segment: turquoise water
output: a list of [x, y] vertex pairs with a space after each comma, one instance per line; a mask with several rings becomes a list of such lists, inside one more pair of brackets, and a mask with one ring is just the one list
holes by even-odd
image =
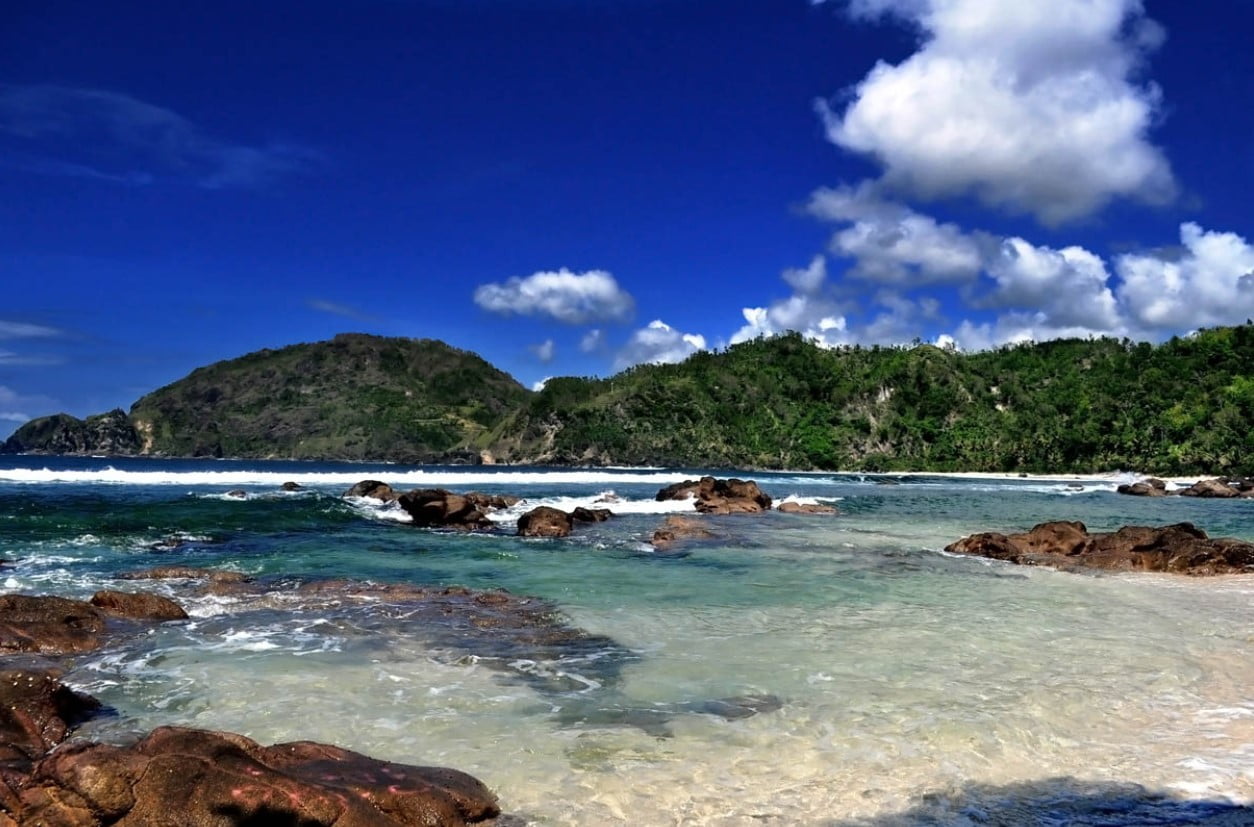
[[[1213, 534], [1254, 539], [1254, 503], [1118, 497], [1113, 479], [1049, 480], [748, 473], [771, 495], [835, 503], [842, 515], [709, 518], [713, 541], [658, 554], [646, 542], [666, 514], [690, 505], [652, 502], [658, 488], [698, 472], [405, 467], [294, 463], [9, 458], [0, 465], [0, 556], [16, 562], [0, 571], [4, 590], [88, 596], [99, 588], [153, 588], [186, 605], [192, 621], [163, 626], [73, 662], [68, 678], [115, 712], [86, 726], [90, 737], [116, 739], [166, 723], [235, 730], [263, 741], [320, 739], [400, 762], [450, 765], [476, 774], [500, 794], [504, 808], [540, 824], [1100, 824], [1247, 823], [1254, 786], [1254, 576], [1196, 579], [1149, 575], [1079, 576], [944, 555], [943, 546], [973, 531], [1023, 529], [1050, 519], [1080, 519], [1093, 530], [1189, 520]], [[580, 646], [526, 648], [483, 631], [454, 630], [399, 603], [299, 595], [295, 584], [325, 578], [497, 588], [550, 600], [567, 623], [589, 634]], [[528, 502], [501, 517], [501, 533], [465, 535], [414, 529], [396, 511], [339, 496], [362, 478], [379, 478], [399, 488], [433, 486], [515, 493]], [[541, 502], [572, 506], [609, 498], [619, 517], [559, 541], [523, 540], [507, 531], [518, 511]], [[168, 563], [223, 568], [255, 575], [271, 593], [205, 594], [180, 581], [120, 581], [121, 573]], [[278, 490], [287, 479], [303, 485], [297, 493]]]

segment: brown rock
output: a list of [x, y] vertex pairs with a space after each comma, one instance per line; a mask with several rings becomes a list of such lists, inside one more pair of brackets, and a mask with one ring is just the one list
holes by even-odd
[[1161, 497], [1170, 494], [1166, 489], [1166, 484], [1163, 480], [1155, 478], [1148, 478], [1139, 482], [1131, 484], [1124, 484], [1117, 487], [1116, 492], [1122, 494], [1136, 496]]
[[1206, 498], [1234, 498], [1240, 496], [1240, 492], [1223, 480], [1217, 479], [1197, 481], [1194, 485], [1179, 491], [1179, 496]]
[[331, 746], [303, 741], [264, 747], [240, 735], [163, 726], [130, 748], [96, 744], [68, 745], [40, 761], [23, 791], [19, 823], [49, 825], [175, 825], [299, 825], [303, 827], [397, 827], [443, 825], [451, 827], [485, 822], [500, 814], [495, 797], [480, 781], [456, 770], [389, 763]]
[[188, 615], [177, 603], [165, 597], [150, 593], [132, 593], [109, 590], [101, 590], [91, 597], [91, 604], [113, 615], [128, 618], [159, 621], [188, 619]]
[[203, 568], [184, 566], [161, 566], [141, 571], [124, 573], [119, 578], [127, 580], [154, 579], [198, 579], [218, 583], [244, 583], [252, 579], [241, 573], [227, 570]]
[[521, 536], [536, 537], [565, 537], [570, 535], [573, 527], [573, 521], [571, 515], [558, 509], [547, 506], [540, 506], [524, 514], [519, 518], [517, 534]]
[[0, 652], [36, 652], [48, 654], [64, 654], [90, 651], [101, 645], [105, 624], [104, 613], [86, 602], [51, 596], [10, 595], [0, 595]]
[[1059, 568], [1173, 572], [1196, 575], [1254, 572], [1254, 544], [1234, 539], [1210, 540], [1205, 532], [1188, 523], [1157, 527], [1127, 526], [1115, 532], [1091, 534], [1079, 522], [1055, 522], [1038, 525], [1028, 532], [1009, 536], [991, 533], [973, 535], [948, 546], [945, 551], [981, 556], [1029, 565], [1045, 565]]
[[470, 498], [442, 489], [426, 489], [411, 491], [401, 495], [397, 500], [399, 504], [412, 518], [414, 526], [425, 527], [443, 527], [467, 530], [489, 527], [492, 523], [476, 506]]
[[520, 502], [521, 498], [510, 495], [501, 495], [476, 492], [468, 492], [462, 496], [478, 509], [485, 512], [491, 509], [499, 510], [509, 508]]
[[757, 513], [770, 509], [772, 500], [752, 481], [743, 481], [735, 478], [722, 480], [707, 476], [697, 481], [686, 481], [668, 486], [659, 491], [654, 499], [661, 501], [696, 498], [695, 509], [700, 512], [712, 514]]
[[49, 670], [9, 669], [0, 672], [0, 763], [26, 768], [28, 762], [37, 760], [68, 737], [73, 725], [85, 718], [100, 706], [94, 699], [74, 692], [59, 681], [57, 672]]
[[700, 520], [676, 515], [671, 515], [665, 520], [662, 526], [653, 533], [650, 544], [658, 548], [669, 548], [679, 541], [711, 539], [715, 536]]
[[293, 481], [286, 481], [281, 486], [281, 490], [288, 492], [290, 492], [302, 490], [303, 487], [299, 484]]
[[811, 514], [834, 515], [839, 512], [836, 508], [828, 505], [812, 503], [800, 503], [792, 501], [788, 501], [779, 504], [776, 509], [779, 513], [794, 514]]
[[377, 499], [386, 502], [395, 501], [399, 496], [389, 485], [377, 480], [363, 480], [354, 485], [341, 496], [346, 497], [360, 497]]
[[576, 507], [571, 513], [572, 520], [578, 522], [603, 522], [608, 520], [614, 516], [612, 512], [608, 509], [601, 508], [591, 509], [584, 507]]

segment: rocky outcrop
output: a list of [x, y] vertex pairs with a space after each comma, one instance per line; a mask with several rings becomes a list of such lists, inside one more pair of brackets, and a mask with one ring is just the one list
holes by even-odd
[[74, 692], [59, 681], [59, 673], [54, 670], [20, 669], [0, 670], [0, 766], [23, 769], [67, 738], [75, 724], [85, 719], [101, 706], [94, 698]]
[[220, 569], [214, 569], [185, 566], [162, 566], [140, 571], [123, 573], [119, 577], [125, 580], [164, 579], [192, 579], [218, 583], [242, 583], [250, 581], [250, 577], [238, 572]]
[[521, 501], [519, 497], [510, 495], [490, 494], [479, 492], [468, 492], [462, 495], [477, 508], [482, 511], [506, 509], [515, 505]]
[[1197, 481], [1189, 487], [1176, 490], [1167, 490], [1165, 481], [1155, 478], [1150, 478], [1131, 484], [1124, 484], [1117, 487], [1117, 493], [1136, 496], [1158, 497], [1172, 495], [1203, 498], [1232, 499], [1240, 497], [1254, 498], [1254, 479], [1237, 477], [1222, 477]]
[[1167, 491], [1165, 482], [1157, 478], [1148, 478], [1136, 483], [1119, 485], [1116, 490], [1119, 494], [1136, 496], [1159, 497], [1166, 496], [1171, 492]]
[[770, 509], [772, 501], [771, 497], [762, 492], [756, 483], [733, 478], [724, 480], [708, 476], [695, 481], [689, 480], [673, 484], [660, 490], [654, 498], [658, 501], [695, 499], [695, 508], [698, 512], [712, 514], [759, 513]]
[[157, 621], [181, 620], [189, 618], [185, 610], [174, 601], [160, 595], [148, 593], [136, 593], [108, 590], [100, 590], [89, 600], [92, 605], [112, 615], [134, 619]]
[[1040, 524], [1028, 532], [1019, 534], [984, 533], [972, 535], [945, 548], [948, 552], [974, 555], [1026, 565], [1041, 565], [1070, 570], [1098, 569], [1102, 570], [1170, 572], [1194, 575], [1207, 575], [1254, 572], [1254, 543], [1228, 538], [1210, 539], [1205, 532], [1188, 523], [1157, 527], [1128, 526], [1111, 533], [1089, 533], [1083, 523], [1060, 521]]
[[18, 823], [55, 825], [170, 824], [173, 813], [180, 824], [262, 824], [340, 827], [397, 827], [443, 825], [449, 827], [488, 822], [500, 813], [495, 796], [477, 779], [455, 770], [383, 762], [337, 747], [309, 742], [295, 742], [266, 747], [237, 734], [162, 726], [129, 748], [102, 744], [70, 744], [40, 761], [20, 791]]
[[559, 509], [547, 506], [540, 506], [524, 514], [518, 519], [517, 528], [517, 536], [557, 538], [569, 536], [573, 528], [573, 520], [571, 515]]
[[85, 602], [58, 597], [11, 594], [0, 596], [0, 652], [19, 653], [65, 654], [92, 651], [101, 645], [106, 622], [103, 611]]
[[140, 453], [141, 438], [124, 411], [116, 409], [109, 412], [90, 416], [82, 420], [64, 413], [34, 419], [21, 426], [0, 446], [0, 453], [77, 454], [130, 455]]
[[411, 517], [415, 526], [451, 528], [461, 530], [470, 530], [488, 528], [492, 523], [470, 498], [442, 489], [413, 490], [399, 496], [396, 501]]
[[776, 506], [776, 511], [787, 514], [828, 515], [837, 515], [838, 509], [832, 506], [818, 503], [801, 503], [793, 501], [785, 501]]
[[348, 490], [344, 492], [343, 497], [358, 497], [378, 499], [384, 502], [391, 502], [396, 500], [399, 496], [389, 484], [376, 480], [364, 480], [357, 483]]

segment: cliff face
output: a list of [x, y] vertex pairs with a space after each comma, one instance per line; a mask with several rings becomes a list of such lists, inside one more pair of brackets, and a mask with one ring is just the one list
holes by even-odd
[[31, 453], [103, 455], [128, 455], [140, 453], [141, 439], [124, 411], [116, 409], [109, 412], [92, 416], [82, 420], [64, 413], [39, 418], [26, 423], [0, 446], [0, 453]]

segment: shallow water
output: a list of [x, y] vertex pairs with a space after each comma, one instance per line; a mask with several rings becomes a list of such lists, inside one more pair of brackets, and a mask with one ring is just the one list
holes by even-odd
[[[1115, 480], [960, 479], [842, 475], [753, 474], [770, 494], [835, 502], [841, 517], [769, 515], [709, 519], [719, 539], [662, 555], [645, 543], [665, 512], [686, 506], [651, 502], [658, 487], [693, 474], [667, 471], [547, 471], [543, 469], [418, 469], [291, 463], [48, 461], [23, 457], [0, 464], [0, 556], [18, 561], [0, 572], [4, 590], [87, 596], [99, 588], [153, 588], [176, 596], [194, 615], [76, 661], [68, 677], [116, 711], [86, 726], [89, 736], [114, 740], [166, 723], [235, 730], [264, 742], [314, 738], [383, 758], [458, 767], [483, 779], [500, 795], [504, 809], [542, 824], [1135, 824], [1250, 823], [1254, 784], [1254, 576], [1195, 579], [1150, 575], [1083, 576], [944, 555], [943, 546], [975, 530], [1019, 530], [1049, 519], [1081, 519], [1093, 530], [1190, 520], [1212, 533], [1254, 539], [1254, 501], [1144, 500], [1113, 495]], [[275, 580], [350, 577], [380, 582], [498, 587], [551, 600], [570, 624], [611, 640], [534, 656], [476, 637], [454, 636], [388, 602], [323, 602], [282, 597], [194, 596], [187, 583], [114, 580], [120, 572], [173, 563], [227, 568]], [[535, 502], [591, 503], [613, 491], [619, 517], [558, 542], [413, 529], [397, 512], [337, 496], [367, 476], [397, 484], [513, 492]], [[277, 491], [290, 478], [306, 487], [292, 494]], [[249, 491], [243, 500], [224, 496], [230, 487]]]

